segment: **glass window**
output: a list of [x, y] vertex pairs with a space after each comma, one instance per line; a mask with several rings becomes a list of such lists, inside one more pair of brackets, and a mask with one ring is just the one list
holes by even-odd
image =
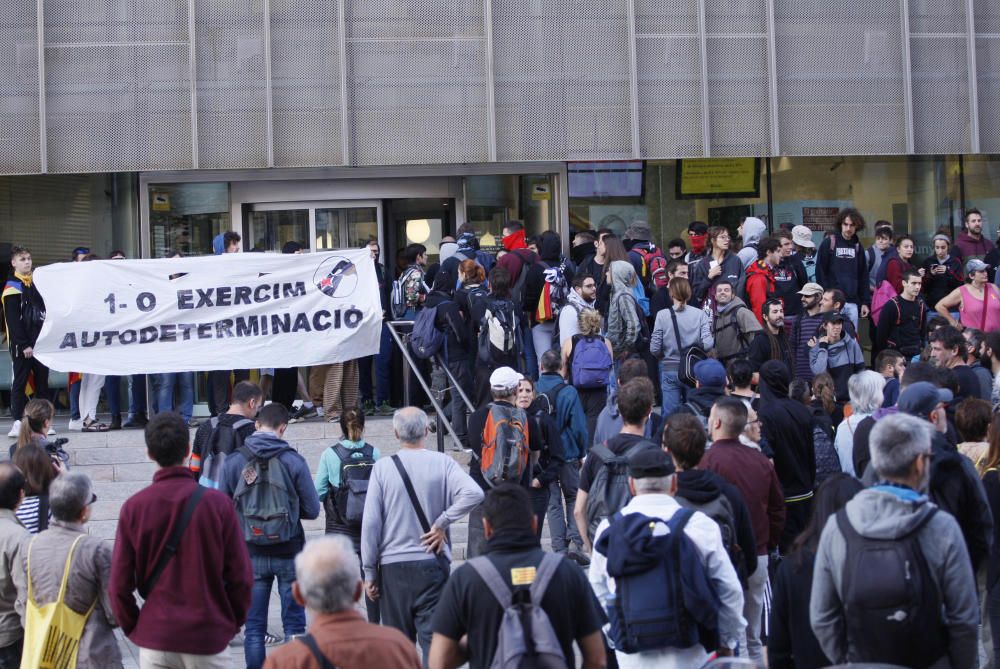
[[228, 183], [222, 182], [204, 183], [152, 184], [149, 187], [150, 257], [164, 257], [174, 250], [188, 256], [212, 255], [213, 251], [212, 242], [215, 236], [231, 229], [231, 221]]
[[377, 209], [373, 207], [355, 207], [351, 208], [334, 208], [316, 209], [315, 215], [316, 225], [316, 232], [315, 249], [350, 248], [359, 248], [370, 239], [378, 239]]
[[[984, 223], [983, 234], [992, 241], [1000, 239], [1000, 160], [995, 156], [977, 155], [979, 156], [964, 156], [963, 161], [963, 169], [965, 185], [965, 198], [966, 208], [976, 208], [981, 211]], [[960, 231], [962, 224], [961, 213], [957, 211], [953, 219], [956, 233]]]
[[772, 159], [772, 179], [774, 222], [776, 226], [808, 225], [813, 231], [815, 241], [819, 242], [825, 233], [832, 232], [835, 214], [841, 207], [856, 207], [866, 219], [866, 228], [859, 235], [867, 247], [874, 241], [874, 230], [878, 221], [885, 221], [891, 224], [895, 233], [912, 235], [916, 242], [916, 257], [921, 260], [932, 252], [931, 239], [939, 228], [951, 235], [950, 225], [959, 209], [958, 161], [953, 157], [874, 157], [780, 158]]
[[555, 210], [552, 175], [537, 174], [533, 175], [502, 175], [470, 176], [466, 178], [466, 216], [479, 238], [483, 251], [500, 248], [503, 229], [509, 220], [520, 220], [524, 224], [527, 236], [533, 236], [554, 228]]
[[243, 240], [244, 248], [252, 251], [273, 252], [280, 252], [285, 243], [293, 241], [304, 244], [309, 235], [309, 209], [290, 209], [288, 210], [277, 210], [255, 211], [250, 212], [246, 223], [247, 239]]

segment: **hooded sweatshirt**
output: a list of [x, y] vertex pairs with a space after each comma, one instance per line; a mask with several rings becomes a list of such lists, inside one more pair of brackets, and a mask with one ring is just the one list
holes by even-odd
[[811, 497], [815, 482], [815, 455], [811, 425], [812, 417], [810, 409], [798, 401], [788, 397], [788, 391], [792, 376], [787, 367], [780, 362], [772, 360], [764, 363], [759, 372], [761, 400], [759, 404], [758, 415], [761, 422], [762, 435], [774, 451], [774, 465], [787, 503]]
[[761, 219], [754, 217], [747, 217], [744, 222], [742, 228], [742, 236], [743, 244], [738, 254], [744, 269], [748, 269], [758, 258], [758, 251], [757, 247], [766, 230], [766, 225]]
[[776, 297], [775, 269], [762, 260], [756, 260], [746, 270], [747, 275], [746, 290], [750, 303], [749, 305], [753, 314], [762, 326], [764, 322], [762, 312], [763, 306], [767, 300]]
[[[976, 667], [979, 613], [975, 581], [959, 526], [950, 514], [940, 512], [934, 514], [918, 532], [917, 538], [922, 555], [941, 595], [944, 608], [940, 623], [945, 626], [948, 648], [947, 656], [931, 665], [936, 669], [947, 667]], [[846, 621], [842, 603], [845, 594], [843, 580], [847, 559], [847, 543], [836, 521], [832, 518], [823, 530], [817, 551], [810, 604], [811, 625], [825, 654], [836, 664], [864, 660], [846, 633]], [[934, 506], [926, 497], [906, 488], [887, 485], [880, 485], [860, 492], [845, 507], [849, 523], [862, 536], [874, 539], [897, 540], [908, 534]]]
[[977, 239], [972, 236], [967, 230], [961, 232], [955, 240], [954, 249], [957, 256], [964, 261], [967, 261], [974, 258], [982, 259], [994, 248], [994, 244], [983, 234]]
[[826, 371], [831, 375], [835, 383], [837, 401], [846, 402], [850, 400], [848, 389], [848, 379], [855, 373], [861, 371], [865, 368], [863, 353], [860, 346], [856, 340], [845, 332], [840, 340], [832, 344], [828, 343], [819, 343], [809, 350], [809, 366], [814, 376]]
[[866, 255], [857, 235], [853, 235], [850, 239], [845, 239], [839, 232], [828, 236], [819, 244], [816, 272], [816, 281], [827, 290], [838, 288], [844, 292], [847, 302], [859, 305], [870, 305], [871, 299]]
[[734, 297], [730, 302], [723, 306], [719, 307], [714, 319], [713, 332], [716, 352], [720, 361], [725, 362], [735, 357], [745, 357], [747, 352], [757, 333], [763, 329], [761, 325], [740, 297]]
[[[304, 547], [304, 534], [301, 521], [317, 519], [321, 506], [308, 464], [303, 457], [285, 441], [272, 432], [257, 431], [246, 438], [243, 445], [256, 457], [264, 459], [277, 458], [293, 482], [294, 490], [289, 491], [289, 514], [299, 518], [296, 536], [286, 542], [267, 546], [247, 545], [250, 555], [292, 559]], [[226, 457], [220, 483], [220, 490], [232, 497], [235, 493], [242, 471], [247, 464], [245, 455], [238, 450]]]
[[634, 268], [628, 261], [615, 261], [611, 263], [612, 295], [607, 316], [607, 338], [611, 343], [615, 357], [620, 358], [631, 352], [641, 332], [641, 326], [637, 309], [637, 303], [633, 294], [633, 288], [637, 280]]
[[703, 310], [687, 306], [680, 310], [675, 306], [672, 311], [668, 309], [662, 310], [657, 314], [650, 342], [650, 353], [655, 357], [662, 359], [663, 368], [668, 371], [676, 371], [679, 366], [680, 354], [671, 313], [675, 314], [681, 347], [699, 346], [707, 351], [713, 348], [715, 343], [711, 320]]
[[714, 472], [705, 470], [692, 470], [678, 471], [677, 478], [678, 487], [674, 497], [681, 497], [695, 504], [701, 505], [709, 503], [722, 495], [728, 500], [733, 511], [737, 542], [744, 557], [745, 570], [738, 570], [751, 575], [757, 568], [757, 547], [748, 509], [738, 489]]
[[775, 287], [774, 291], [775, 297], [782, 299], [785, 316], [793, 316], [803, 311], [800, 296], [796, 293], [810, 280], [802, 261], [795, 255], [783, 257], [774, 272]]

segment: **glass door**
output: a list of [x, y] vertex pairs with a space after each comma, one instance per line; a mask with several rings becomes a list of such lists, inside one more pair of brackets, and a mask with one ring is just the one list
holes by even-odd
[[266, 205], [256, 205], [249, 213], [245, 226], [246, 231], [243, 242], [245, 251], [280, 252], [286, 243], [294, 241], [306, 246], [309, 232], [310, 210], [305, 208], [299, 209], [273, 209]]
[[359, 248], [372, 239], [379, 240], [378, 205], [368, 206], [328, 207], [315, 209], [315, 220], [314, 249]]

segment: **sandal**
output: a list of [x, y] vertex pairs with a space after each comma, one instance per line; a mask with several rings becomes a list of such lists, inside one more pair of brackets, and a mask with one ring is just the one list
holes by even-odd
[[82, 432], [106, 432], [110, 429], [108, 425], [103, 423], [99, 423], [95, 421], [91, 421], [90, 423], [86, 423], [82, 428]]

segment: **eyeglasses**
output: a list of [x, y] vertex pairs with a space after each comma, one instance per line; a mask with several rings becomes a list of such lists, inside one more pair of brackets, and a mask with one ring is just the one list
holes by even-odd
[[591, 282], [587, 283], [585, 283], [581, 286], [584, 288], [595, 288], [597, 283]]
[[89, 506], [93, 504], [97, 501], [97, 496], [94, 492], [93, 494], [92, 492], [90, 501], [88, 502], [86, 506]]

